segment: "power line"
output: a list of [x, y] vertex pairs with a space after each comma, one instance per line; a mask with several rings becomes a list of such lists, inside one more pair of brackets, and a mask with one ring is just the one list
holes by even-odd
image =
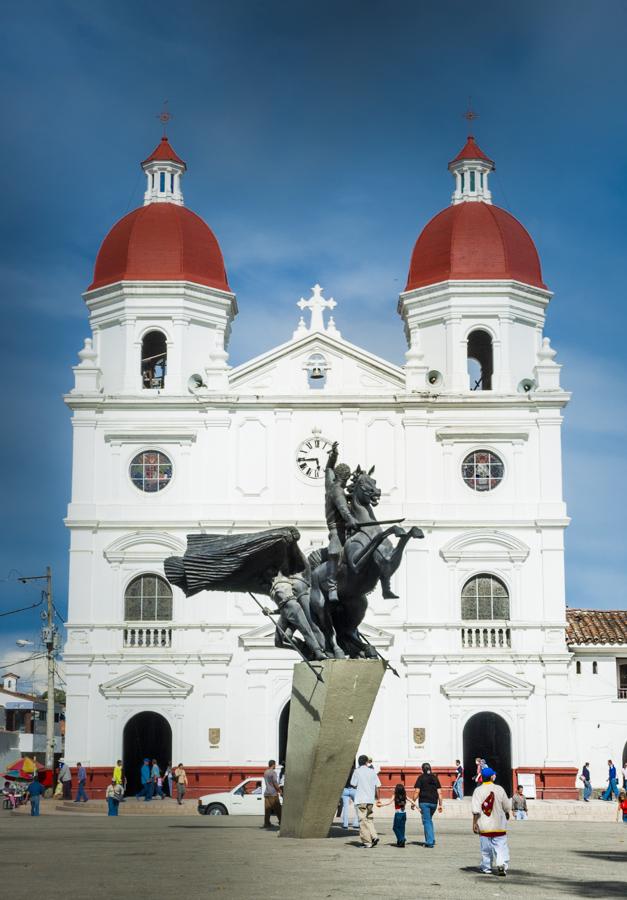
[[28, 657], [18, 661], [14, 661], [6, 665], [0, 665], [0, 670], [4, 670], [9, 669], [14, 666], [20, 665], [46, 656], [46, 653], [41, 653], [37, 654], [34, 654]]
[[0, 613], [0, 617], [3, 617], [21, 612], [27, 610], [35, 608], [41, 605], [44, 599], [40, 599], [37, 603], [24, 607]]

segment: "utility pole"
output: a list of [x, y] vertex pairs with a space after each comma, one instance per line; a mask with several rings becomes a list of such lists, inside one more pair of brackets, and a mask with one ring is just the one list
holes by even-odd
[[55, 720], [54, 654], [56, 647], [56, 630], [54, 622], [54, 614], [52, 584], [52, 574], [51, 567], [47, 566], [45, 575], [25, 577], [21, 577], [17, 580], [23, 583], [31, 581], [46, 580], [46, 612], [42, 613], [42, 617], [46, 624], [42, 628], [42, 641], [46, 647], [47, 665], [47, 698], [45, 767], [52, 769], [54, 764], [55, 738]]
[[46, 569], [47, 619], [47, 624], [42, 630], [42, 635], [47, 651], [47, 705], [46, 728], [46, 767], [52, 769], [54, 765], [55, 735], [55, 723], [54, 719], [55, 705], [54, 664], [54, 657], [56, 632], [54, 624], [54, 614], [52, 594], [52, 574], [51, 569], [49, 565]]

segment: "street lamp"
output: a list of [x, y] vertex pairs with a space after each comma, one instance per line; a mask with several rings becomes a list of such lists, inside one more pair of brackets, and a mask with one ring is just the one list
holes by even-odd
[[34, 642], [29, 640], [21, 639], [17, 639], [15, 642], [18, 647], [22, 648], [31, 645], [29, 646], [34, 646]]

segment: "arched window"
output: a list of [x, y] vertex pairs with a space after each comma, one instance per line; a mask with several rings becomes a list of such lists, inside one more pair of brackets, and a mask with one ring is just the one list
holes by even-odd
[[598, 674], [598, 665], [596, 661], [593, 661], [592, 666], [592, 674], [594, 675]]
[[581, 674], [581, 663], [582, 662], [578, 661], [576, 663], [576, 674], [579, 675]]
[[468, 371], [471, 390], [492, 390], [493, 358], [492, 338], [487, 332], [479, 329], [470, 333], [467, 342]]
[[505, 620], [509, 619], [510, 612], [509, 595], [506, 587], [499, 579], [491, 575], [483, 573], [468, 580], [462, 589], [461, 600], [461, 611], [463, 620]]
[[167, 359], [167, 344], [166, 337], [162, 332], [154, 330], [147, 333], [142, 340], [141, 355], [141, 367], [142, 387], [146, 389], [163, 389], [165, 382]]
[[125, 594], [125, 621], [170, 621], [172, 617], [172, 592], [168, 583], [161, 577], [151, 574], [146, 574], [134, 578], [127, 587]]

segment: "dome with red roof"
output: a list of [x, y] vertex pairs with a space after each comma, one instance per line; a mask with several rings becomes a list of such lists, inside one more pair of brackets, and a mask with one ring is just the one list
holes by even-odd
[[171, 202], [159, 203], [154, 202], [132, 211], [116, 223], [105, 238], [97, 255], [93, 280], [88, 290], [123, 281], [189, 281], [230, 292], [221, 249], [215, 235], [200, 217], [183, 206]]
[[494, 168], [494, 163], [478, 146], [470, 135], [465, 146], [448, 166], [456, 181], [451, 205], [438, 214], [426, 225], [415, 244], [411, 260], [406, 290], [411, 290], [450, 280], [515, 280], [545, 290], [539, 257], [532, 239], [524, 227], [515, 217], [491, 203], [491, 195], [488, 188], [488, 176]]
[[453, 204], [435, 216], [426, 226], [418, 238], [412, 254], [406, 291], [448, 280], [483, 280], [497, 279], [514, 280], [545, 289], [538, 253], [530, 236], [520, 222], [506, 211], [485, 202]]

